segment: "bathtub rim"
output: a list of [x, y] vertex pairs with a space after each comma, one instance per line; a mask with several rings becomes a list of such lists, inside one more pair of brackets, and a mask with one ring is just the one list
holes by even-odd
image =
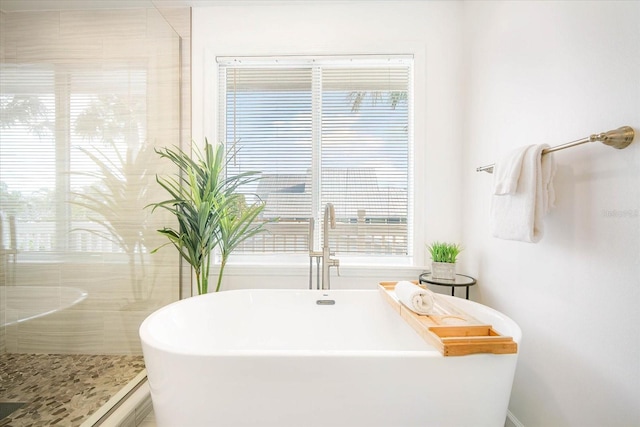
[[[252, 349], [248, 350], [209, 350], [203, 351], [183, 350], [154, 339], [148, 330], [150, 322], [152, 322], [154, 317], [159, 316], [166, 311], [173, 310], [176, 306], [184, 304], [194, 298], [215, 298], [216, 293], [202, 294], [175, 301], [156, 310], [147, 316], [141, 324], [138, 331], [144, 353], [147, 347], [151, 350], [175, 355], [199, 357], [283, 357], [287, 356], [302, 357], [405, 357], [418, 358], [431, 357], [440, 358], [444, 357], [441, 352], [430, 344], [425, 342], [427, 348], [420, 350], [304, 350], [297, 349], [271, 350]], [[443, 294], [438, 294], [456, 305], [464, 305], [488, 312], [507, 324], [516, 333], [508, 334], [515, 342], [519, 343], [522, 335], [520, 327], [508, 316], [492, 308], [477, 302]], [[253, 292], [264, 293], [301, 293], [314, 292], [319, 294], [334, 293], [375, 293], [380, 294], [378, 290], [357, 289], [333, 290], [326, 291], [318, 290], [290, 289], [236, 289], [221, 292], [228, 293], [249, 293]], [[495, 356], [490, 353], [482, 353], [478, 354], [466, 355], [466, 357], [480, 357]], [[511, 355], [516, 357], [519, 351]], [[510, 356], [500, 354], [501, 357]], [[411, 328], [407, 323], [406, 328]]]

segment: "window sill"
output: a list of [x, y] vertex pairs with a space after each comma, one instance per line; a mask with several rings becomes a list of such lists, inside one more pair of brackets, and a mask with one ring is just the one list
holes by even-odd
[[[226, 264], [224, 275], [230, 277], [238, 276], [267, 277], [298, 276], [309, 277], [309, 265], [304, 266], [299, 264], [251, 264], [246, 264]], [[416, 277], [429, 269], [423, 266], [382, 265], [344, 265], [339, 268], [340, 277], [367, 278], [396, 277]], [[331, 272], [332, 276], [336, 274], [336, 269], [332, 267]], [[314, 261], [314, 277], [316, 273], [316, 266]], [[212, 266], [212, 276], [214, 268], [217, 270], [216, 266]]]

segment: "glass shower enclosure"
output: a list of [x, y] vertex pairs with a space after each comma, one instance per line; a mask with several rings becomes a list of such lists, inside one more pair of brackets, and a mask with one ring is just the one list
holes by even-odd
[[[170, 165], [162, 162], [155, 148], [181, 145], [181, 39], [151, 2], [126, 2], [134, 7], [126, 9], [104, 8], [104, 1], [99, 8], [52, 10], [1, 10], [0, 15], [0, 358], [12, 355], [11, 364], [19, 360], [29, 363], [32, 354], [40, 370], [59, 355], [131, 356], [139, 368], [141, 350], [137, 327], [150, 312], [179, 298], [180, 268], [177, 253], [169, 248], [150, 253], [165, 242], [157, 230], [173, 222], [164, 212], [152, 212], [148, 205], [166, 197], [155, 181], [156, 174], [173, 173]], [[25, 366], [21, 369], [26, 372], [37, 368]]]

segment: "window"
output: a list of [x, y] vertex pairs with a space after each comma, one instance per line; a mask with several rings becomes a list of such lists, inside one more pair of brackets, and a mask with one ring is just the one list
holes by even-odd
[[[251, 188], [245, 188], [246, 198], [258, 197], [266, 202], [263, 218], [271, 221], [268, 232], [247, 241], [237, 252], [265, 254], [284, 252], [308, 253], [309, 247], [309, 219], [314, 218], [315, 224], [321, 225], [324, 205], [329, 202], [335, 205], [337, 226], [329, 235], [331, 248], [339, 254], [370, 257], [411, 256], [412, 154], [412, 57], [376, 57], [365, 56], [349, 58], [218, 58], [219, 82], [219, 138], [227, 144], [230, 156], [228, 168], [237, 173], [253, 170], [261, 172], [261, 180]], [[316, 226], [313, 236], [316, 250], [321, 242], [321, 226]]]

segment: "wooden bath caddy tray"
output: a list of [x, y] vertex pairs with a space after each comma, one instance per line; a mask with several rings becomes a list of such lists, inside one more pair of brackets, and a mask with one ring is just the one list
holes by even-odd
[[[448, 302], [442, 298], [438, 294], [434, 294], [435, 302], [435, 314], [427, 315], [420, 315], [409, 309], [398, 300], [394, 291], [396, 282], [380, 282], [379, 289], [383, 297], [406, 322], [426, 341], [435, 347], [445, 356], [456, 356], [480, 353], [507, 354], [517, 353], [517, 343], [510, 337], [501, 335], [493, 329], [492, 325], [484, 324]], [[419, 286], [418, 282], [412, 282]]]

